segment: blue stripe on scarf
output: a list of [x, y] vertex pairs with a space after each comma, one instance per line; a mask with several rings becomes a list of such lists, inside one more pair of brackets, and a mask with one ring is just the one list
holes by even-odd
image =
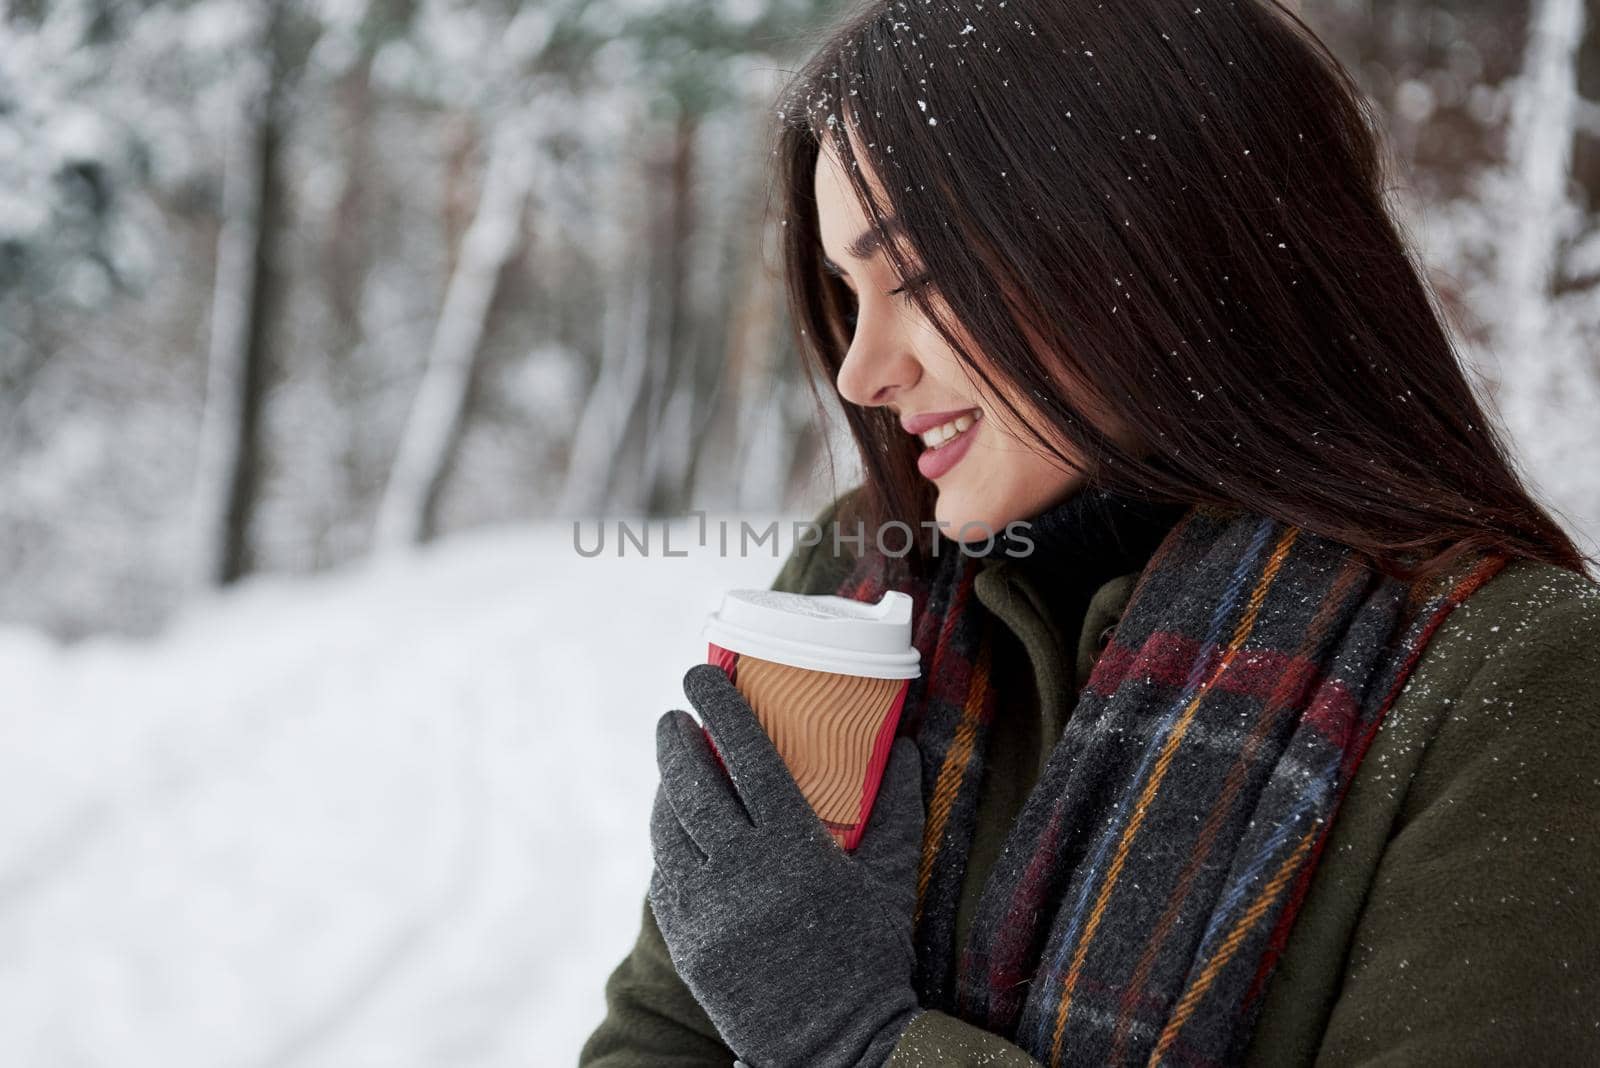
[[1278, 824], [1242, 873], [1224, 892], [1202, 939], [1200, 959], [1209, 959], [1213, 953], [1215, 940], [1229, 923], [1232, 915], [1246, 897], [1253, 894], [1257, 880], [1270, 861], [1277, 856], [1289, 840], [1300, 838], [1302, 821], [1310, 814], [1321, 808], [1336, 778], [1343, 754], [1338, 751], [1307, 787], [1307, 793], [1294, 808], [1289, 819]]
[[[1198, 650], [1184, 689], [1162, 721], [1157, 737], [1147, 748], [1140, 766], [1117, 803], [1113, 828], [1100, 836], [1090, 863], [1089, 876], [1083, 881], [1067, 932], [1058, 949], [1056, 958], [1046, 974], [1046, 982], [1056, 983], [1069, 951], [1075, 947], [1091, 894], [1100, 882], [1107, 855], [1113, 841], [1119, 838], [1126, 821], [1128, 798], [1137, 794], [1139, 785], [1147, 779], [1150, 768], [1178, 719], [1202, 681], [1210, 650], [1217, 646], [1225, 623], [1237, 606], [1245, 585], [1256, 569], [1276, 522], [1270, 518], [1264, 518], [1253, 533], [1249, 547], [1235, 567], [1225, 594], [1214, 609], [1204, 644]], [[1033, 1042], [1034, 1050], [1044, 1049], [1045, 1031], [1051, 1022], [1049, 1015], [1041, 1012]]]

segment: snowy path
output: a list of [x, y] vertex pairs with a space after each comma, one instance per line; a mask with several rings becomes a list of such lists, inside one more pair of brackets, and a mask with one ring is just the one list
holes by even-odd
[[[649, 869], [647, 817], [654, 784], [653, 721], [665, 708], [685, 706], [678, 681], [704, 653], [698, 623], [724, 586], [766, 586], [780, 564], [769, 553], [721, 559], [707, 548], [680, 559], [579, 558], [568, 523], [475, 533], [408, 560], [304, 580], [260, 582], [191, 611], [156, 642], [98, 641], [63, 649], [25, 632], [0, 630], [0, 1041], [8, 1064], [39, 1066], [569, 1065], [602, 1012], [602, 981], [634, 938]], [[602, 642], [626, 654], [620, 666], [602, 659]], [[620, 613], [597, 602], [601, 595], [627, 599]]]

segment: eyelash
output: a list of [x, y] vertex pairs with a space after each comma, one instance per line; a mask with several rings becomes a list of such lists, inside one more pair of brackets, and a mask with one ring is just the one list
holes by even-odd
[[[921, 288], [931, 283], [931, 276], [924, 274], [888, 291], [886, 295], [897, 296], [908, 304], [914, 307], [915, 303], [911, 295], [914, 290]], [[845, 314], [853, 327], [857, 320], [857, 308], [852, 308]]]
[[910, 296], [911, 292], [925, 286], [931, 282], [930, 276], [922, 275], [888, 292], [888, 294], [900, 296], [909, 303], [914, 303]]

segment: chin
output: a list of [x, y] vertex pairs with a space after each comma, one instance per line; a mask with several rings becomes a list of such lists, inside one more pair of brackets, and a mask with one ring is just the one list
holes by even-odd
[[[1004, 514], [995, 507], [964, 499], [959, 493], [941, 492], [935, 504], [934, 517], [941, 526], [941, 533], [950, 540], [980, 545], [991, 537], [998, 537], [1005, 532], [1006, 524], [1015, 518]], [[962, 532], [963, 525], [968, 528], [964, 536]]]

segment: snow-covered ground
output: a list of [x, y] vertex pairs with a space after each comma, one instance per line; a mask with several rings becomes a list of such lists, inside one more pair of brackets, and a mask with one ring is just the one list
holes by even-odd
[[602, 982], [635, 936], [650, 866], [647, 821], [655, 780], [653, 722], [668, 707], [685, 707], [680, 677], [706, 651], [698, 627], [724, 587], [768, 585], [779, 565], [768, 545], [743, 558], [696, 547], [681, 521], [672, 536], [688, 557], [579, 557], [570, 523], [526, 526], [460, 536], [419, 554], [305, 580], [261, 580], [191, 609], [156, 641], [99, 640], [64, 648], [22, 630], [0, 630], [0, 1063], [22, 1066], [550, 1066], [570, 1064], [603, 1011]]

